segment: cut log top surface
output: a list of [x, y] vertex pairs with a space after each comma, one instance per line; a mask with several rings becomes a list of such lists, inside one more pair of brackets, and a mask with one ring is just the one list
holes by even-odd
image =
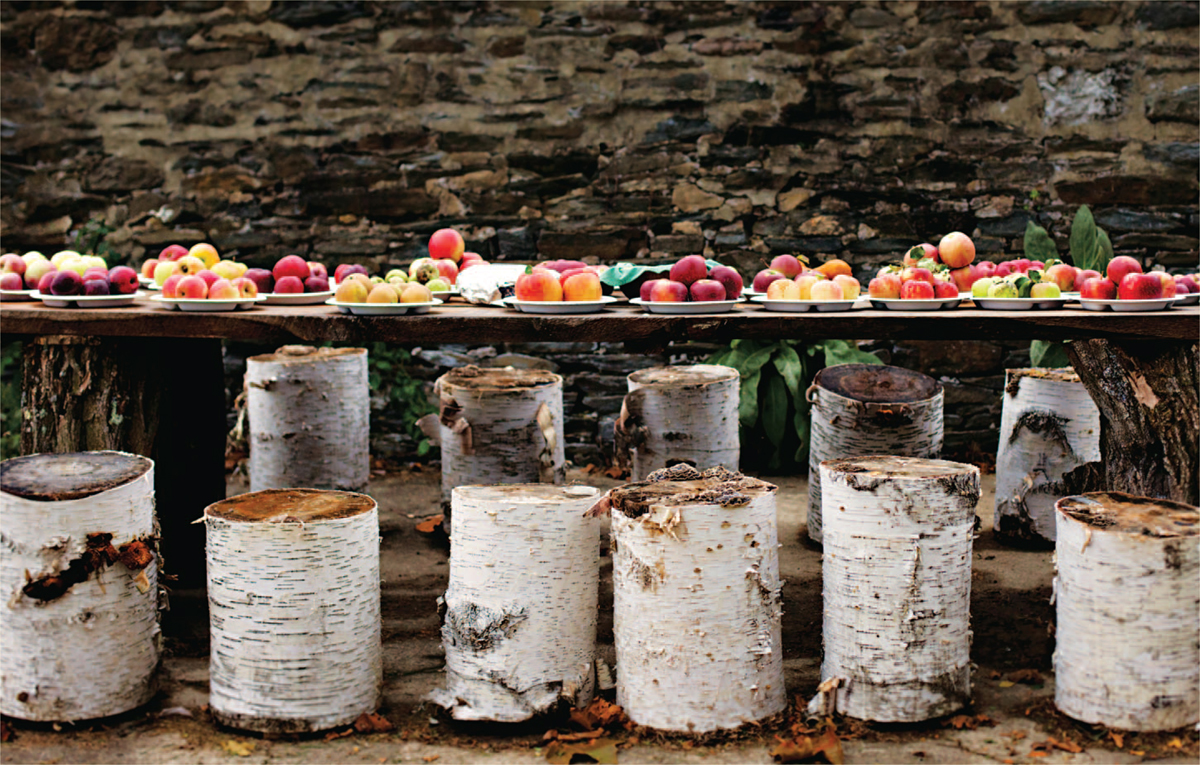
[[754, 498], [775, 492], [778, 486], [719, 467], [712, 468], [701, 472], [687, 465], [677, 465], [650, 473], [649, 480], [625, 485], [611, 490], [609, 499], [612, 510], [631, 518], [643, 516], [654, 506], [671, 506], [712, 504], [726, 506], [739, 506], [747, 504]]
[[153, 466], [153, 462], [143, 456], [113, 451], [94, 451], [62, 454], [39, 454], [9, 459], [0, 464], [0, 490], [7, 494], [35, 501], [56, 501], [82, 499], [121, 486], [147, 473]]
[[951, 476], [956, 476], [979, 470], [972, 465], [943, 460], [893, 456], [864, 456], [827, 460], [821, 464], [832, 471], [875, 478], [914, 479], [925, 479], [936, 480]]
[[915, 371], [894, 366], [871, 364], [842, 364], [820, 370], [813, 383], [820, 388], [849, 399], [869, 403], [901, 404], [929, 400], [942, 390], [942, 384], [933, 378]]
[[481, 368], [473, 366], [454, 368], [440, 378], [441, 385], [450, 387], [477, 390], [509, 390], [537, 388], [561, 383], [562, 379], [559, 375], [544, 370], [501, 368]]
[[686, 365], [655, 367], [635, 371], [628, 376], [629, 380], [639, 385], [671, 387], [688, 386], [700, 386], [740, 378], [736, 369], [718, 365], [696, 364]]
[[477, 502], [491, 502], [514, 505], [525, 504], [543, 504], [557, 502], [575, 502], [596, 497], [599, 493], [597, 488], [586, 486], [558, 486], [551, 484], [506, 484], [502, 485], [473, 485], [454, 487], [454, 496]]
[[1180, 537], [1200, 535], [1200, 508], [1169, 500], [1140, 497], [1119, 492], [1097, 492], [1062, 498], [1057, 504], [1058, 509], [1066, 515], [1092, 528], [1155, 537]]
[[348, 518], [370, 511], [376, 507], [375, 501], [367, 495], [349, 492], [309, 489], [272, 489], [244, 494], [215, 503], [206, 508], [205, 515], [236, 522], [287, 522], [308, 523]]
[[1010, 369], [1006, 370], [1008, 381], [1006, 392], [1015, 395], [1019, 388], [1020, 380], [1025, 379], [1036, 379], [1067, 383], [1081, 383], [1081, 379], [1072, 367], [1058, 369], [1036, 368]]
[[283, 364], [320, 362], [339, 357], [363, 355], [367, 353], [366, 349], [360, 348], [342, 348], [316, 347], [300, 345], [289, 345], [280, 348], [273, 353], [251, 356], [247, 360], [264, 363], [279, 363]]

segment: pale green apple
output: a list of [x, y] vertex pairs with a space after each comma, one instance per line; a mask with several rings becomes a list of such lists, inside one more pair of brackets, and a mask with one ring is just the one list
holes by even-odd
[[441, 292], [445, 292], [449, 290], [449, 284], [444, 279], [439, 277], [430, 280], [426, 285], [431, 293]]
[[408, 276], [404, 269], [390, 269], [385, 275], [384, 280], [390, 283], [397, 279], [403, 282], [408, 282]]
[[1031, 298], [1041, 298], [1045, 299], [1052, 298], [1059, 298], [1061, 295], [1061, 291], [1058, 285], [1053, 282], [1038, 282], [1031, 287], [1030, 294]]
[[88, 268], [108, 268], [107, 263], [102, 257], [94, 255], [86, 255], [81, 257], [86, 264]]
[[43, 254], [37, 251], [29, 251], [21, 256], [25, 261], [27, 266], [37, 260], [47, 260]]
[[1018, 298], [1018, 290], [1016, 286], [1010, 282], [1000, 280], [991, 285], [988, 290], [988, 297], [993, 298]]
[[980, 298], [987, 297], [991, 286], [997, 281], [994, 277], [986, 277], [976, 280], [973, 284], [971, 290], [972, 296]]

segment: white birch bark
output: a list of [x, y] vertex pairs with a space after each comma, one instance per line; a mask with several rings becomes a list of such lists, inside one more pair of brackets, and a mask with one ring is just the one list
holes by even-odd
[[284, 346], [275, 353], [248, 357], [245, 384], [250, 431], [249, 479], [251, 491], [279, 488], [314, 488], [361, 492], [367, 488], [369, 472], [370, 395], [368, 381], [367, 350], [358, 348], [316, 348], [305, 346]]
[[342, 492], [296, 489], [243, 494], [209, 506], [205, 512], [211, 644], [210, 653], [210, 707], [216, 720], [231, 727], [267, 732], [299, 732], [318, 731], [354, 722], [362, 713], [375, 710], [380, 698], [382, 679], [378, 512], [376, 503], [365, 495]]
[[443, 502], [450, 502], [452, 490], [458, 486], [521, 483], [563, 483], [565, 476], [565, 460], [563, 436], [562, 376], [541, 370], [495, 369], [464, 367], [449, 372], [438, 379], [434, 387], [440, 399], [440, 431]]
[[561, 703], [583, 709], [594, 694], [594, 669], [599, 578], [599, 536], [601, 520], [583, 516], [596, 501], [599, 492], [592, 487], [526, 484], [455, 487], [452, 496], [454, 523], [442, 634], [446, 657], [446, 684], [429, 697], [457, 719], [518, 722], [555, 709]]
[[826, 460], [875, 455], [887, 455], [934, 459], [940, 455], [943, 442], [943, 389], [940, 383], [922, 374], [896, 367], [867, 364], [829, 366], [818, 373], [807, 395], [812, 404], [809, 457], [807, 533], [812, 542], [821, 543], [823, 534], [822, 476], [819, 465]]
[[1078, 376], [1071, 369], [1007, 369], [997, 457], [994, 528], [998, 540], [1020, 543], [1053, 543], [1055, 539], [1055, 504], [1063, 495], [1062, 476], [1085, 463], [1100, 461], [1100, 413]]
[[[111, 716], [137, 708], [151, 699], [157, 688], [156, 676], [161, 650], [156, 557], [153, 461], [117, 451], [21, 457], [3, 463], [3, 506], [0, 515], [0, 577], [6, 603], [0, 621], [0, 714], [33, 721], [72, 721]], [[89, 551], [89, 535], [112, 535], [105, 548], [110, 554], [139, 539], [152, 554], [134, 567], [99, 557], [101, 538], [94, 537]], [[72, 581], [72, 562], [77, 573], [85, 559], [99, 565], [59, 594], [54, 581]], [[49, 491], [28, 491], [43, 470], [57, 475]]]
[[970, 702], [970, 642], [969, 614], [974, 511], [980, 495], [978, 467], [937, 460], [884, 456], [827, 461], [821, 465], [824, 486], [823, 507], [825, 519], [822, 568], [824, 609], [822, 679], [826, 694], [836, 694], [833, 705], [819, 697], [814, 705], [854, 717], [883, 722], [916, 722], [952, 713]]
[[699, 733], [732, 728], [776, 714], [786, 707], [781, 638], [781, 602], [774, 486], [752, 478], [723, 478], [631, 484], [611, 492], [615, 645], [617, 660], [617, 702], [635, 723], [660, 730]]
[[1062, 712], [1084, 722], [1137, 731], [1167, 730], [1200, 724], [1200, 534], [1200, 509], [1183, 504], [1116, 493], [1091, 493], [1059, 500], [1057, 514], [1055, 599], [1056, 603], [1055, 703]]
[[687, 462], [701, 469], [718, 466], [737, 471], [740, 457], [738, 410], [740, 376], [735, 369], [717, 365], [696, 365], [656, 367], [635, 372], [627, 377], [628, 390], [618, 422], [617, 464], [630, 464], [632, 481], [641, 481], [652, 472], [666, 466], [669, 460]]

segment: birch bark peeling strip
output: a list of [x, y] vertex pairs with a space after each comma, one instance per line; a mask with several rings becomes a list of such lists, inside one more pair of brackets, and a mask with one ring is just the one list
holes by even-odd
[[249, 466], [251, 492], [277, 488], [315, 488], [360, 492], [366, 490], [369, 477], [369, 452], [370, 398], [366, 349], [356, 348], [315, 348], [307, 346], [284, 346], [275, 353], [248, 357], [246, 374], [247, 408], [251, 432]]
[[[458, 486], [542, 482], [560, 484], [565, 480], [565, 461], [563, 431], [563, 377], [543, 370], [487, 369], [468, 366], [452, 370], [438, 379], [434, 387], [442, 402], [441, 437], [443, 502], [450, 502], [452, 490]], [[544, 433], [548, 430], [555, 437], [548, 439]]]
[[626, 377], [629, 391], [625, 398], [622, 418], [618, 425], [626, 432], [623, 440], [631, 446], [626, 456], [631, 466], [631, 480], [640, 482], [653, 471], [665, 467], [669, 460], [690, 462], [701, 469], [718, 466], [737, 471], [740, 457], [738, 410], [740, 377], [736, 369], [717, 365], [691, 365], [656, 367], [637, 371]]
[[446, 684], [429, 697], [457, 719], [519, 722], [554, 709], [562, 702], [582, 709], [594, 694], [594, 669], [599, 578], [599, 547], [600, 519], [583, 517], [600, 493], [590, 486], [512, 485], [455, 487], [452, 496], [454, 523], [442, 634], [446, 657]]
[[374, 711], [380, 699], [382, 676], [378, 514], [376, 502], [366, 495], [343, 492], [297, 489], [248, 493], [206, 507], [208, 586], [210, 617], [210, 708], [218, 722], [237, 728], [267, 732], [313, 732], [351, 723], [363, 713]]
[[898, 367], [870, 364], [843, 364], [818, 371], [808, 397], [812, 403], [808, 483], [809, 501], [806, 527], [810, 540], [822, 542], [822, 476], [819, 467], [824, 460], [873, 455], [887, 455], [926, 458], [939, 457], [943, 442], [943, 386], [931, 377]]
[[781, 581], [779, 577], [775, 485], [723, 471], [726, 476], [629, 484], [611, 491], [615, 646], [617, 658], [617, 701], [636, 723], [660, 730], [699, 733], [733, 728], [774, 715], [786, 707], [781, 638]]
[[1061, 481], [1064, 474], [1086, 463], [1100, 460], [1100, 413], [1077, 374], [1071, 369], [1031, 369], [1007, 369], [997, 458], [994, 526], [998, 540], [1017, 544], [1053, 544], [1055, 537], [1055, 504], [1064, 494]]
[[1200, 589], [1200, 508], [1167, 500], [1143, 498], [1116, 492], [1098, 492], [1063, 498], [1057, 504], [1055, 600], [1056, 604], [1055, 703], [1062, 712], [1084, 722], [1137, 731], [1167, 730], [1200, 724]]
[[[17, 457], [0, 464], [0, 572], [5, 608], [0, 623], [0, 714], [33, 721], [72, 721], [111, 716], [137, 708], [154, 697], [161, 648], [158, 603], [153, 461], [140, 456], [115, 451]], [[149, 558], [112, 560], [113, 553], [138, 539]]]
[[880, 455], [822, 462], [824, 535], [822, 567], [824, 608], [822, 681], [839, 680], [835, 707], [840, 713], [863, 719], [884, 722], [916, 722], [952, 713], [970, 702], [970, 642], [969, 614], [974, 512], [980, 495], [979, 469], [974, 466], [945, 461]]

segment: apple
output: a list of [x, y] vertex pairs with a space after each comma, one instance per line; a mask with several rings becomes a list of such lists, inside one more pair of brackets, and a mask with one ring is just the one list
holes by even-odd
[[0, 290], [23, 290], [25, 286], [23, 275], [11, 272], [0, 273]]
[[466, 268], [469, 263], [483, 263], [487, 261], [480, 254], [473, 252], [464, 252], [458, 264], [461, 272], [462, 269]]
[[602, 286], [598, 275], [592, 271], [582, 270], [566, 278], [561, 284], [563, 295], [563, 300], [570, 301], [599, 301], [602, 296]]
[[188, 254], [189, 249], [177, 244], [172, 244], [164, 248], [158, 255], [157, 260], [162, 261], [176, 261]]
[[1127, 272], [1117, 286], [1117, 299], [1122, 300], [1148, 300], [1161, 298], [1163, 283], [1157, 275], [1137, 272]]
[[462, 257], [465, 247], [465, 243], [460, 233], [450, 228], [444, 228], [436, 231], [431, 235], [428, 245], [429, 257], [436, 259], [447, 259], [457, 263]]
[[258, 294], [258, 288], [256, 283], [250, 279], [243, 276], [233, 279], [230, 283], [237, 292], [238, 297], [243, 298], [255, 298]]
[[793, 299], [804, 300], [812, 300], [811, 291], [815, 284], [824, 280], [815, 274], [810, 273], [806, 273], [796, 277], [793, 281], [794, 284], [798, 285], [796, 293], [798, 297]]
[[93, 279], [91, 280], [84, 280], [82, 287], [82, 294], [85, 296], [98, 296], [109, 295], [111, 291], [107, 279]]
[[243, 274], [243, 278], [249, 279], [255, 283], [259, 293], [266, 294], [272, 293], [274, 289], [274, 278], [271, 271], [260, 268], [250, 268]]
[[921, 267], [909, 267], [903, 269], [900, 273], [900, 278], [902, 283], [914, 280], [927, 282], [931, 287], [934, 286], [935, 279], [932, 273], [929, 269]]
[[54, 295], [76, 295], [81, 293], [83, 288], [83, 280], [80, 274], [74, 271], [68, 270], [61, 270], [56, 273], [50, 284], [50, 293]]
[[1044, 278], [1055, 283], [1061, 292], [1066, 292], [1074, 289], [1075, 281], [1077, 275], [1075, 267], [1062, 263], [1051, 266], [1045, 270], [1045, 274]]
[[689, 289], [690, 299], [695, 302], [713, 302], [722, 301], [726, 298], [724, 286], [718, 281], [711, 279], [701, 279], [692, 283]]
[[1081, 269], [1077, 275], [1074, 284], [1075, 288], [1078, 289], [1084, 281], [1090, 278], [1106, 278], [1104, 275], [1094, 270], [1088, 269]]
[[1120, 285], [1125, 276], [1131, 273], [1142, 273], [1143, 269], [1138, 261], [1132, 257], [1128, 256], [1116, 256], [1110, 260], [1107, 267], [1106, 274], [1107, 278], [1115, 284]]
[[981, 261], [981, 262], [974, 264], [976, 278], [988, 278], [996, 275], [997, 264], [991, 261]]
[[8, 253], [0, 256], [0, 274], [5, 273], [13, 273], [23, 277], [28, 265], [21, 256], [14, 253]]
[[522, 274], [516, 280], [514, 294], [518, 300], [527, 301], [550, 302], [561, 301], [563, 297], [563, 289], [556, 272], [552, 270], [543, 268], [534, 268], [530, 272]]
[[459, 270], [454, 260], [447, 258], [435, 259], [434, 263], [440, 275], [447, 283], [452, 285], [456, 283], [456, 280]]
[[160, 261], [156, 266], [153, 276], [153, 280], [157, 286], [161, 287], [170, 276], [179, 273], [179, 267], [177, 261]]
[[979, 298], [984, 298], [988, 297], [991, 286], [998, 280], [994, 277], [985, 277], [975, 281], [971, 288], [972, 297]]
[[78, 252], [71, 250], [64, 250], [58, 252], [51, 256], [50, 261], [54, 266], [60, 270], [62, 270], [62, 264], [65, 262], [81, 258], [82, 256]]
[[784, 296], [790, 291], [798, 296], [793, 299], [799, 299], [799, 285], [790, 279], [783, 278], [770, 282], [765, 293], [768, 300], [773, 300], [788, 299]]
[[143, 262], [139, 272], [141, 276], [152, 280], [154, 275], [154, 269], [158, 266], [159, 260], [152, 258]]
[[811, 287], [810, 292], [810, 300], [817, 301], [832, 301], [845, 299], [844, 292], [842, 286], [838, 284], [836, 279], [832, 281], [828, 280], [815, 282]]
[[1017, 286], [1012, 282], [1005, 280], [996, 280], [990, 286], [988, 290], [988, 298], [1001, 298], [1006, 299], [1019, 297], [1019, 292]]
[[208, 284], [204, 279], [197, 275], [183, 275], [176, 287], [176, 294], [178, 298], [185, 299], [207, 299], [209, 288]]
[[369, 276], [368, 268], [360, 264], [347, 264], [343, 263], [338, 265], [335, 269], [334, 274], [334, 280], [338, 282], [344, 281], [351, 273], [360, 273], [366, 276]]
[[84, 282], [97, 279], [103, 280], [107, 282], [108, 278], [108, 272], [106, 268], [104, 269], [92, 267], [85, 270], [82, 276]]
[[959, 290], [957, 286], [953, 281], [935, 280], [934, 287], [934, 297], [940, 299], [956, 298], [959, 294]]
[[920, 279], [911, 279], [902, 283], [900, 293], [900, 299], [927, 300], [935, 299], [935, 290], [934, 286], [931, 282]]
[[1004, 261], [996, 265], [993, 274], [996, 278], [1002, 278], [1014, 273], [1020, 273], [1020, 269], [1015, 266], [1013, 261]]
[[408, 283], [404, 285], [399, 297], [400, 303], [428, 303], [433, 301], [433, 295], [426, 285], [415, 283]]
[[59, 267], [59, 271], [68, 270], [76, 271], [81, 277], [87, 272], [90, 267], [81, 257], [62, 261]]
[[313, 275], [304, 280], [303, 285], [305, 292], [314, 293], [325, 292], [329, 290], [329, 284], [328, 279], [322, 276], [317, 276]]
[[400, 296], [395, 287], [386, 283], [375, 284], [368, 294], [366, 301], [368, 303], [398, 303]]
[[410, 280], [418, 282], [423, 284], [441, 275], [435, 261], [430, 258], [417, 258], [409, 267]]
[[722, 265], [713, 268], [708, 278], [721, 283], [725, 290], [725, 299], [736, 299], [740, 297], [744, 287], [744, 280], [738, 271], [731, 267]]
[[884, 273], [878, 275], [869, 282], [868, 287], [868, 293], [870, 297], [880, 299], [899, 299], [902, 283], [898, 274], [892, 273]]
[[199, 272], [196, 275], [202, 278], [209, 287], [219, 279], [222, 278], [214, 272], [209, 269], [204, 269]]
[[1061, 295], [1061, 290], [1058, 284], [1052, 281], [1048, 282], [1044, 281], [1033, 284], [1030, 289], [1030, 297], [1035, 298], [1059, 298]]
[[560, 274], [569, 270], [582, 269], [587, 268], [587, 264], [578, 260], [553, 260], [540, 264], [540, 267], [559, 272]]
[[1079, 286], [1080, 298], [1104, 300], [1112, 300], [1117, 299], [1117, 285], [1104, 277], [1091, 277], [1083, 281]]
[[178, 273], [174, 273], [167, 278], [161, 286], [161, 291], [163, 296], [169, 298], [174, 298], [179, 297], [178, 292], [178, 285], [185, 275]]
[[210, 270], [221, 278], [231, 281], [236, 278], [242, 276], [247, 269], [244, 265], [228, 260], [222, 260], [212, 266]]
[[297, 278], [301, 283], [311, 275], [311, 271], [308, 262], [298, 255], [288, 255], [278, 260], [272, 269], [272, 274], [277, 283], [281, 278], [289, 276]]
[[328, 272], [326, 266], [321, 263], [313, 261], [308, 261], [308, 264], [310, 272], [310, 276], [319, 276], [328, 279]]
[[58, 269], [52, 269], [44, 273], [40, 278], [34, 288], [42, 294], [51, 294], [51, 287], [55, 278], [59, 273]]
[[769, 269], [764, 269], [756, 274], [752, 282], [752, 289], [756, 292], [761, 293], [765, 293], [769, 285], [773, 282], [780, 279], [788, 278], [781, 272]]
[[187, 255], [174, 262], [179, 272], [185, 275], [195, 275], [202, 271], [208, 269], [204, 260], [192, 255]]
[[1176, 284], [1176, 294], [1181, 295], [1187, 293], [1193, 293], [1200, 292], [1200, 285], [1191, 276], [1185, 275], [1174, 276]]
[[841, 287], [843, 295], [842, 299], [851, 300], [857, 299], [861, 292], [861, 285], [857, 279], [851, 276], [839, 274], [834, 276], [832, 281]]
[[111, 292], [117, 294], [132, 294], [137, 291], [139, 284], [137, 273], [131, 267], [125, 266], [115, 266], [108, 274], [107, 278]]
[[659, 279], [654, 282], [650, 297], [651, 302], [685, 302], [689, 294], [689, 290], [688, 286], [680, 282], [669, 279]]
[[669, 275], [670, 280], [682, 283], [683, 285], [688, 286], [695, 282], [707, 278], [708, 270], [705, 259], [699, 255], [689, 255], [681, 259], [670, 268]]
[[305, 292], [304, 283], [298, 276], [286, 275], [276, 279], [274, 286], [274, 294], [299, 294]]
[[234, 287], [231, 281], [218, 277], [218, 279], [208, 286], [208, 298], [214, 300], [228, 300], [240, 298], [239, 288]]
[[347, 279], [339, 284], [335, 294], [335, 298], [338, 302], [347, 303], [365, 303], [369, 292], [368, 287], [359, 280], [351, 279]]
[[948, 272], [951, 279], [960, 293], [966, 292], [970, 292], [973, 284], [978, 278], [976, 267], [972, 265], [968, 265]]
[[47, 260], [47, 258], [41, 253], [37, 251], [30, 251], [25, 253], [21, 256], [28, 266], [30, 264], [35, 260]]
[[781, 254], [773, 258], [768, 266], [769, 270], [778, 272], [791, 279], [799, 275], [805, 270], [802, 262], [794, 256], [789, 254]]
[[216, 249], [213, 245], [206, 243], [198, 243], [189, 248], [188, 255], [196, 257], [203, 261], [206, 268], [210, 268], [217, 263], [221, 259]]
[[[429, 289], [431, 293], [448, 292], [451, 286], [440, 277], [430, 280], [425, 286]], [[408, 283], [397, 280], [388, 282], [399, 288], [401, 288]]]
[[929, 259], [941, 263], [938, 248], [931, 244], [927, 243], [922, 243], [911, 248], [905, 253], [902, 263], [903, 267], [913, 267], [917, 266], [918, 262], [923, 259]]
[[1177, 292], [1175, 279], [1169, 274], [1164, 271], [1156, 271], [1151, 273], [1159, 278], [1162, 283], [1162, 297], [1173, 297]]

